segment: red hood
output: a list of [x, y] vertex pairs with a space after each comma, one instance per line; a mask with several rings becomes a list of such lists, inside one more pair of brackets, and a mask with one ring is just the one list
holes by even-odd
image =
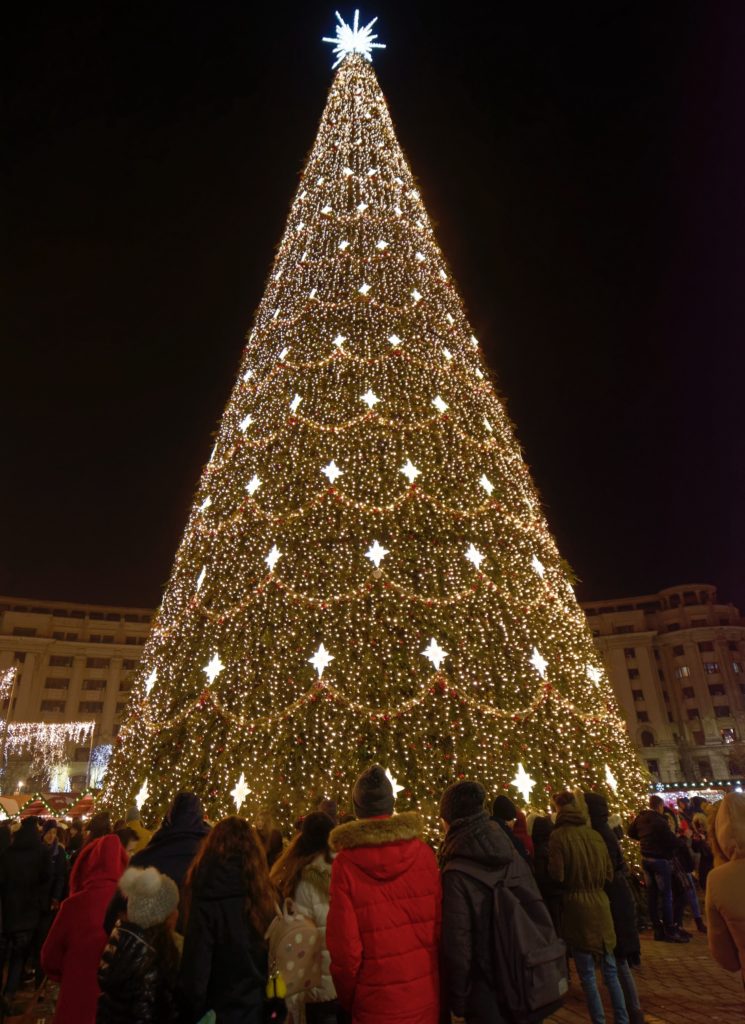
[[338, 826], [331, 834], [330, 841], [331, 848], [342, 854], [346, 862], [377, 881], [392, 880], [410, 869], [422, 851], [420, 837], [423, 825], [421, 818], [416, 812], [405, 812], [391, 817], [364, 819]]
[[112, 834], [104, 836], [85, 845], [75, 860], [70, 877], [70, 896], [83, 890], [111, 883], [116, 884], [127, 866], [128, 860], [126, 853], [118, 837]]

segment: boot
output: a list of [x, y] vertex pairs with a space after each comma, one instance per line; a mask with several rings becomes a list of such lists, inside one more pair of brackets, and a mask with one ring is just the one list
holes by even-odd
[[696, 926], [698, 931], [703, 934], [707, 934], [707, 928], [701, 917], [697, 917], [695, 920]]
[[646, 1020], [643, 1011], [640, 1009], [629, 1009], [628, 1012], [629, 1020], [629, 1024], [646, 1024]]

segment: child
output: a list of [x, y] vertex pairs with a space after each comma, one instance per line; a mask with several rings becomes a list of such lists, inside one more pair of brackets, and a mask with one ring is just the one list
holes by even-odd
[[122, 1024], [135, 1021], [139, 1024], [171, 1024], [177, 1020], [176, 1006], [174, 994], [178, 970], [179, 956], [173, 935], [178, 912], [179, 891], [175, 883], [152, 866], [144, 869], [129, 867], [120, 880], [119, 887], [127, 899], [127, 918], [115, 928], [103, 953], [98, 974], [100, 990], [96, 1024]]

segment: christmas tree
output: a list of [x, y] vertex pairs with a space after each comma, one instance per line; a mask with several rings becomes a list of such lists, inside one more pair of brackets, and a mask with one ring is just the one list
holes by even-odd
[[356, 23], [339, 29], [338, 70], [240, 366], [140, 668], [103, 791], [103, 802], [121, 809], [138, 796], [147, 820], [162, 812], [176, 789], [196, 790], [212, 816], [269, 809], [285, 824], [325, 795], [347, 802], [350, 785], [361, 767], [378, 760], [399, 782], [398, 807], [417, 806], [431, 816], [444, 786], [466, 776], [543, 808], [551, 792], [568, 786], [604, 787], [621, 811], [635, 806], [647, 785], [501, 401], [493, 387], [369, 60], [374, 36]]

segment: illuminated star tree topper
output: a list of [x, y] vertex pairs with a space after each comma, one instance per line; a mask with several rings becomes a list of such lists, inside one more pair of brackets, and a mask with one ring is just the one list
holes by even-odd
[[355, 53], [361, 54], [367, 61], [372, 61], [372, 50], [376, 48], [385, 48], [385, 44], [374, 42], [378, 37], [376, 33], [372, 33], [372, 28], [377, 21], [377, 17], [372, 19], [367, 25], [360, 27], [359, 22], [359, 10], [355, 10], [353, 25], [351, 26], [342, 18], [339, 12], [335, 12], [337, 23], [335, 37], [323, 37], [322, 41], [334, 45], [334, 54], [337, 59], [332, 68], [337, 67], [348, 54]]

